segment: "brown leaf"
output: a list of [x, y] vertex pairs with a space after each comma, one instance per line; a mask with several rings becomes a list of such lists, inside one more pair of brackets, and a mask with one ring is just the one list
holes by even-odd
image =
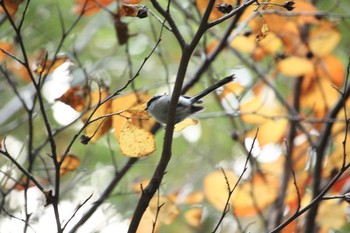
[[86, 105], [86, 99], [88, 94], [88, 90], [87, 88], [73, 87], [69, 89], [62, 95], [62, 96], [56, 99], [56, 101], [60, 101], [70, 106], [74, 109], [79, 112], [85, 109], [86, 108], [85, 103]]
[[[9, 15], [13, 16], [17, 11], [19, 6], [23, 1], [24, 0], [3, 0], [3, 3], [9, 14]], [[0, 13], [5, 14], [5, 10], [1, 5], [0, 8]]]

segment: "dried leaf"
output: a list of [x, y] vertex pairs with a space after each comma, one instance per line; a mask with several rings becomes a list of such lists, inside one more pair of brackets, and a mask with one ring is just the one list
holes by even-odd
[[[74, 171], [80, 166], [80, 160], [77, 156], [69, 154], [70, 155], [65, 156], [65, 157], [61, 165], [60, 170], [60, 176], [64, 176], [65, 175], [69, 172]], [[57, 156], [57, 161], [62, 161], [60, 160], [64, 157], [60, 156]]]
[[155, 140], [153, 134], [146, 130], [138, 127], [134, 125], [128, 121], [124, 126], [120, 133], [119, 140], [119, 145], [122, 153], [129, 157], [142, 157], [147, 156], [153, 153], [156, 149], [155, 144]]
[[88, 93], [88, 92], [87, 88], [73, 87], [69, 89], [62, 95], [62, 96], [56, 99], [56, 101], [60, 101], [68, 105], [77, 111], [80, 112], [86, 108], [85, 103], [86, 105], [86, 100]]
[[57, 57], [54, 61], [50, 60], [46, 60], [46, 56], [41, 56], [39, 59], [39, 64], [38, 64], [36, 69], [34, 69], [34, 72], [43, 76], [53, 72], [53, 71], [64, 63], [70, 60], [69, 59], [67, 56], [65, 56]]
[[27, 189], [25, 188], [30, 188], [35, 186], [34, 182], [30, 180], [29, 180], [27, 176], [23, 176], [16, 184], [16, 186], [14, 188], [15, 190], [20, 191]]
[[119, 10], [118, 14], [119, 16], [123, 16], [136, 17], [143, 18], [147, 17], [147, 12], [148, 10], [146, 6], [137, 4], [122, 4], [121, 8]]
[[[105, 116], [107, 114], [111, 113], [111, 100], [109, 100], [98, 107], [98, 108], [94, 113], [90, 119], [90, 121], [92, 121], [97, 118], [101, 117], [102, 118], [90, 123], [89, 124], [85, 129], [84, 131], [85, 135], [91, 138], [91, 142], [95, 142], [111, 129], [112, 124], [112, 120], [111, 117], [102, 117]], [[100, 100], [101, 101], [104, 100], [109, 94], [107, 90], [102, 90], [101, 92], [99, 91], [94, 91], [90, 93], [90, 99], [86, 99], [86, 107], [89, 103], [92, 108], [93, 108], [82, 116], [82, 121], [86, 123], [88, 119], [94, 110], [94, 105], [98, 104]]]
[[[22, 0], [3, 0], [3, 5], [4, 3], [5, 7], [7, 10], [10, 16], [12, 16], [17, 12], [19, 5], [24, 1]], [[0, 13], [5, 14], [5, 10], [1, 5], [0, 8]]]
[[145, 92], [137, 92], [118, 97], [112, 100], [112, 112], [116, 113], [120, 112], [120, 115], [114, 115], [112, 118], [112, 127], [114, 131], [115, 136], [118, 140], [122, 129], [129, 119], [130, 123], [140, 128], [150, 131], [155, 124], [156, 124], [155, 120], [151, 119], [148, 114], [145, 110], [146, 106], [146, 102], [152, 97]]
[[76, 0], [75, 4], [74, 11], [76, 14], [80, 14], [82, 13], [85, 15], [91, 15], [101, 10], [102, 8], [107, 6], [113, 2], [113, 0]]

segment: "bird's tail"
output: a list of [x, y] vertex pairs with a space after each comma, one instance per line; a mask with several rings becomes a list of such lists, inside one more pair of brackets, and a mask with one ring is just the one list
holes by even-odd
[[191, 102], [194, 103], [198, 102], [201, 99], [205, 96], [207, 95], [218, 88], [230, 82], [235, 78], [234, 75], [231, 75], [219, 81], [213, 85], [204, 90], [191, 98]]

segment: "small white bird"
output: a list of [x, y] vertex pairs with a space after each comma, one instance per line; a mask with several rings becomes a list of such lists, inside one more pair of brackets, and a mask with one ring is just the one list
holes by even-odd
[[[234, 74], [223, 79], [211, 86], [196, 95], [192, 97], [184, 96], [180, 96], [179, 99], [176, 111], [175, 122], [176, 123], [180, 122], [191, 115], [203, 109], [204, 107], [197, 105], [202, 103], [201, 99], [213, 91], [226, 84], [230, 82], [234, 79]], [[162, 95], [158, 96], [155, 96], [148, 101], [146, 109], [150, 114], [153, 117], [160, 123], [166, 124], [168, 115], [168, 111], [171, 99], [171, 95]]]

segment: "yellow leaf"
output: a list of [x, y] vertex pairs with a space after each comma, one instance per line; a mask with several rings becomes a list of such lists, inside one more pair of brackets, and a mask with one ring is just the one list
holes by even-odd
[[189, 118], [186, 118], [186, 119], [178, 123], [174, 126], [174, 131], [178, 132], [181, 131], [187, 127], [192, 125], [196, 125], [198, 124], [198, 120], [193, 119]]
[[[151, 233], [149, 232], [157, 233], [159, 230], [160, 222], [158, 221], [155, 223], [155, 219], [156, 220], [154, 215], [150, 210], [148, 207], [143, 215], [139, 225], [137, 229], [136, 233]], [[154, 222], [155, 224], [154, 229], [154, 232], [153, 229]]]
[[149, 208], [151, 213], [155, 216], [158, 211], [159, 211], [158, 217], [158, 221], [161, 223], [169, 225], [169, 224], [173, 223], [176, 218], [180, 212], [178, 206], [169, 198], [165, 196], [159, 196], [155, 195], [151, 200], [149, 204]]
[[[262, 146], [271, 143], [280, 143], [287, 130], [288, 124], [289, 123], [287, 119], [278, 119], [276, 120], [269, 120], [265, 121], [262, 125], [259, 126], [259, 133], [257, 137], [260, 145]], [[256, 130], [254, 128], [253, 133], [255, 134]]]
[[270, 54], [277, 54], [277, 53], [282, 47], [282, 42], [280, 38], [275, 35], [277, 34], [270, 32], [263, 40], [259, 41], [259, 47], [260, 45], [262, 49]]
[[193, 192], [191, 193], [187, 196], [185, 198], [183, 202], [181, 203], [186, 204], [192, 205], [197, 204], [198, 204], [202, 202], [204, 198], [204, 196], [202, 192]]
[[278, 194], [279, 183], [277, 179], [273, 176], [266, 174], [267, 175], [256, 174], [252, 180], [240, 184], [233, 193], [232, 198], [231, 206], [237, 216], [240, 217], [252, 216], [258, 213], [258, 211], [263, 211], [267, 207], [271, 205], [275, 200]]
[[131, 118], [130, 119], [131, 123], [135, 125], [148, 131], [151, 131], [154, 126], [156, 123], [157, 122], [153, 119], [151, 117], [146, 109], [147, 102], [143, 102], [142, 104], [139, 104], [131, 108], [126, 110], [125, 112], [127, 112], [131, 114], [130, 116]]
[[121, 112], [121, 115], [114, 115], [112, 118], [112, 127], [114, 130], [115, 137], [118, 139], [120, 135], [122, 129], [127, 122], [127, 118], [131, 118], [131, 123], [135, 125], [148, 131], [154, 126], [155, 122], [154, 120], [149, 118], [148, 113], [143, 109], [147, 108], [145, 103], [152, 97], [145, 92], [135, 92], [133, 93], [118, 97], [112, 100], [111, 108], [113, 113]]
[[228, 192], [227, 181], [232, 189], [239, 178], [232, 171], [224, 171], [228, 180], [226, 181], [222, 172], [220, 171], [216, 171], [209, 174], [204, 181], [204, 193], [209, 202], [220, 211], [223, 211], [226, 203], [231, 203], [232, 210], [234, 211], [237, 216], [242, 217], [255, 215], [258, 211], [262, 211], [274, 202], [278, 194], [278, 180], [271, 175], [267, 174], [263, 176], [257, 173], [252, 179], [247, 181], [241, 180], [240, 183], [233, 192], [231, 199], [227, 202]]
[[202, 208], [196, 207], [194, 208], [192, 208], [186, 211], [184, 215], [185, 218], [187, 223], [191, 226], [194, 227], [199, 227], [201, 221], [202, 215]]
[[123, 154], [129, 157], [142, 157], [147, 156], [153, 153], [156, 149], [155, 144], [155, 140], [153, 134], [146, 130], [138, 127], [134, 125], [128, 121], [124, 126], [120, 133], [119, 138], [119, 143], [121, 151]]
[[309, 43], [310, 48], [313, 54], [320, 57], [330, 54], [338, 44], [341, 36], [338, 30], [333, 27], [336, 27], [332, 24], [331, 23], [327, 24], [323, 24], [315, 29], [311, 30], [310, 34]]
[[[211, 173], [205, 177], [203, 186], [204, 188], [204, 192], [205, 196], [210, 203], [217, 209], [220, 211], [223, 211], [228, 197], [228, 189], [224, 174], [221, 170], [219, 171], [215, 171]], [[234, 185], [238, 178], [237, 177], [232, 171], [225, 170], [225, 174], [229, 183], [231, 188], [235, 186]]]
[[312, 62], [309, 59], [295, 56], [291, 56], [291, 57], [286, 58], [278, 62], [278, 68], [282, 74], [283, 74], [289, 77], [297, 77], [308, 74], [312, 72], [313, 72], [314, 66]]
[[141, 193], [146, 187], [149, 184], [150, 180], [151, 179], [142, 179], [144, 180], [139, 180], [133, 183], [131, 187], [132, 191], [136, 193]]
[[230, 43], [230, 47], [231, 46], [241, 52], [249, 53], [253, 53], [253, 52], [256, 48], [256, 36], [252, 34], [248, 36], [244, 35], [239, 35], [233, 39]]
[[322, 227], [324, 228], [336, 230], [339, 229], [347, 223], [347, 216], [346, 209], [348, 205], [348, 204], [343, 202], [339, 202], [336, 200], [328, 200], [326, 201], [322, 201], [319, 208], [316, 219], [317, 224]]

